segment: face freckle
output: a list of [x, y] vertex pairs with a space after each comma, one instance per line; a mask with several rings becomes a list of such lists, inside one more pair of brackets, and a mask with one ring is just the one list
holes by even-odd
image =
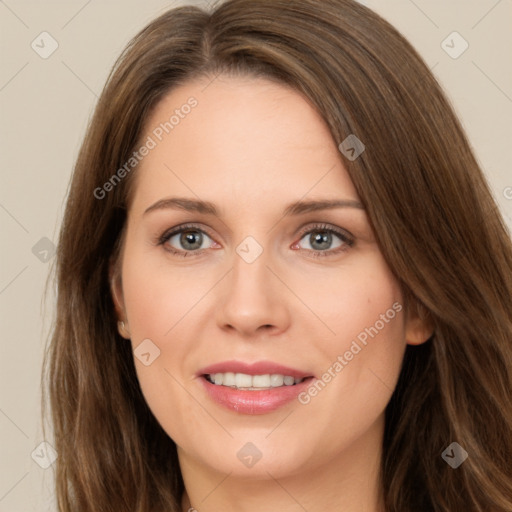
[[[149, 366], [135, 358], [137, 373], [146, 401], [161, 425], [179, 447], [180, 461], [186, 465], [199, 460], [206, 467], [235, 476], [248, 473], [236, 453], [250, 440], [263, 457], [251, 470], [253, 476], [270, 472], [277, 477], [325, 465], [335, 467], [354, 446], [363, 441], [379, 450], [384, 411], [398, 377], [407, 341], [401, 292], [376, 243], [366, 214], [343, 163], [336, 145], [321, 117], [297, 91], [263, 79], [219, 77], [204, 90], [202, 81], [190, 82], [172, 91], [158, 105], [146, 123], [143, 140], [190, 97], [197, 98], [197, 105], [146, 155], [137, 171], [122, 259], [122, 300], [134, 350], [145, 340], [150, 340], [157, 355]], [[303, 394], [267, 410], [256, 403], [253, 409], [229, 397], [219, 401], [210, 394], [201, 369], [228, 361], [281, 365], [311, 379], [301, 389]], [[337, 206], [283, 213], [293, 203], [337, 201]], [[260, 372], [279, 374], [262, 365]], [[185, 225], [187, 236], [175, 231]], [[235, 373], [217, 368], [219, 374]], [[290, 419], [275, 427], [289, 413]]]

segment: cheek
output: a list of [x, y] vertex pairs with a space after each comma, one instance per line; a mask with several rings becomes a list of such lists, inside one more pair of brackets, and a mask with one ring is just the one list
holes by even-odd
[[[172, 267], [166, 263], [165, 258], [155, 256], [155, 250], [146, 252], [135, 246], [130, 246], [128, 240], [123, 261], [123, 295], [128, 319], [137, 377], [147, 404], [157, 419], [161, 421], [170, 436], [180, 438], [195, 421], [195, 416], [190, 409], [190, 397], [184, 389], [196, 368], [189, 363], [190, 353], [195, 353], [201, 336], [196, 331], [200, 330], [201, 323], [196, 317], [202, 306], [201, 300], [212, 285], [208, 284], [212, 277], [200, 272], [187, 270], [178, 266]], [[172, 411], [188, 412], [187, 426], [176, 420]], [[139, 359], [140, 353], [150, 353], [145, 362], [151, 362], [146, 366], [143, 358]], [[145, 346], [144, 352], [138, 348]]]
[[171, 266], [165, 264], [165, 259], [155, 257], [154, 250], [152, 254], [146, 254], [140, 251], [133, 250], [123, 263], [123, 293], [133, 342], [144, 338], [167, 339], [171, 338], [171, 331], [181, 322], [204, 295], [206, 290], [205, 283], [207, 279], [196, 272], [192, 275], [186, 270], [175, 267], [173, 271]]
[[349, 350], [353, 340], [357, 340], [369, 347], [369, 340], [380, 340], [380, 346], [386, 345], [390, 342], [399, 345], [403, 343], [404, 327], [402, 297], [401, 291], [396, 280], [378, 251], [374, 251], [356, 259], [351, 263], [330, 272], [317, 275], [315, 281], [303, 280], [302, 296], [307, 298], [308, 306], [322, 322], [323, 326], [319, 323], [325, 343], [325, 353], [331, 356], [342, 351]]
[[354, 278], [354, 283], [350, 296], [344, 298], [348, 302], [345, 306], [345, 328], [338, 322], [338, 327], [343, 341], [339, 349], [343, 350], [344, 359], [353, 366], [353, 380], [373, 384], [385, 394], [393, 389], [399, 373], [405, 347], [405, 333], [404, 310], [402, 302], [402, 295], [396, 280], [379, 253], [378, 257], [373, 257], [371, 265], [360, 269], [359, 275]]
[[321, 352], [324, 363], [322, 374], [299, 399], [312, 416], [317, 418], [319, 424], [337, 426], [328, 433], [329, 443], [333, 448], [343, 440], [355, 438], [377, 420], [389, 401], [397, 382], [406, 345], [405, 336], [404, 311], [401, 292], [397, 282], [382, 258], [376, 253], [363, 260], [358, 260], [357, 265], [332, 273], [323, 285], [322, 293], [310, 294], [312, 308], [319, 314], [326, 327], [323, 342], [315, 347]]

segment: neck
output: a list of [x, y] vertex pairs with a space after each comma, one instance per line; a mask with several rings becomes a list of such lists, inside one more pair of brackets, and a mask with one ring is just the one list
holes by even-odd
[[282, 512], [341, 510], [345, 512], [380, 512], [384, 510], [380, 483], [380, 469], [384, 420], [382, 416], [364, 435], [355, 440], [341, 452], [333, 454], [324, 464], [313, 467], [307, 467], [301, 471], [284, 477], [274, 478], [269, 471], [263, 471], [253, 478], [238, 476], [234, 473], [222, 473], [190, 457], [178, 448], [179, 459], [186, 490], [182, 498], [182, 512], [212, 512], [220, 510], [227, 512], [259, 512], [270, 508]]

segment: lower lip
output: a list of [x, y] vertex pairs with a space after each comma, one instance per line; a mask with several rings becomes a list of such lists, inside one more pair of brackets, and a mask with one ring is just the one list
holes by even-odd
[[297, 396], [309, 386], [313, 378], [312, 376], [305, 379], [300, 383], [290, 386], [282, 386], [265, 390], [258, 391], [242, 390], [226, 386], [218, 385], [212, 383], [203, 376], [200, 378], [206, 391], [206, 392], [213, 401], [231, 410], [244, 414], [250, 414], [255, 415], [268, 413], [276, 410], [297, 398]]

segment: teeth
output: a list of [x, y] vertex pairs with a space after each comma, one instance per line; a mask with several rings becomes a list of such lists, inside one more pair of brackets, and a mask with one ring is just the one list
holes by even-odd
[[283, 385], [284, 383], [284, 376], [282, 375], [277, 374], [274, 374], [270, 375], [270, 386], [275, 387], [279, 387]]
[[207, 374], [207, 379], [216, 385], [220, 385], [242, 389], [266, 389], [276, 387], [295, 385], [303, 381], [303, 378], [296, 378], [279, 374], [250, 375], [241, 373], [226, 372], [226, 373]]
[[234, 387], [236, 384], [235, 378], [235, 374], [230, 372], [228, 373], [217, 373], [216, 376], [216, 380], [220, 378], [220, 384], [227, 386]]
[[235, 386], [238, 388], [243, 388], [252, 387], [252, 382], [253, 380], [251, 376], [246, 374], [238, 373], [236, 374], [235, 375]]
[[252, 381], [250, 386], [245, 386], [248, 387], [258, 387], [263, 388], [270, 387], [271, 380], [269, 376], [270, 375], [256, 375], [252, 377]]

